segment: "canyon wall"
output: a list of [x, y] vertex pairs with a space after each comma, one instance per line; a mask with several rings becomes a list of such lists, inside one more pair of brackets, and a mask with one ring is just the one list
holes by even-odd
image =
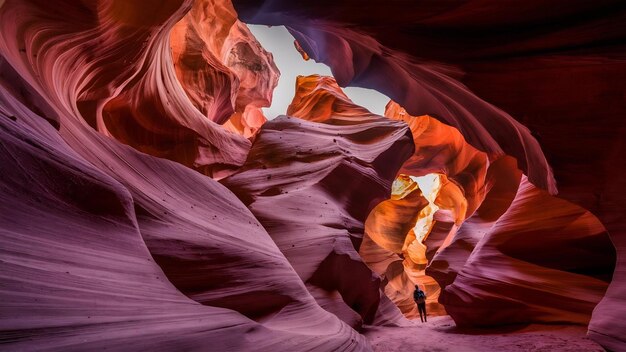
[[[380, 291], [380, 280], [363, 262], [357, 253], [361, 245], [365, 220], [374, 207], [389, 196], [393, 179], [401, 165], [412, 153], [413, 147], [410, 131], [406, 125], [370, 113], [363, 108], [355, 105], [344, 95], [331, 77], [314, 76], [298, 77], [296, 94], [288, 110], [289, 116], [282, 116], [264, 124], [254, 141], [247, 161], [240, 170], [221, 182], [230, 189], [245, 203], [268, 232], [320, 305], [356, 328], [364, 323], [389, 322], [401, 319], [398, 311]], [[380, 315], [382, 311], [389, 311], [390, 316]], [[389, 308], [378, 309], [381, 305]]]
[[[71, 2], [54, 3], [11, 1], [2, 3], [0, 114], [2, 157], [2, 211], [1, 219], [3, 304], [1, 333], [7, 349], [83, 350], [87, 348], [206, 350], [208, 344], [223, 350], [273, 350], [280, 349], [370, 350], [364, 337], [318, 305], [294, 269], [255, 217], [227, 188], [200, 173], [243, 164], [250, 144], [244, 137], [226, 131], [196, 110], [175, 77], [168, 46], [169, 29], [189, 10], [191, 2], [155, 2], [144, 6], [108, 1], [87, 4]], [[164, 155], [133, 136], [126, 140], [109, 132], [113, 111], [127, 111], [118, 122], [140, 121], [167, 133], [170, 142], [151, 136], [145, 140], [165, 149], [176, 162], [144, 154]], [[126, 133], [138, 132], [134, 128], [115, 125]], [[188, 147], [179, 153], [167, 147]], [[189, 153], [195, 164], [187, 168]]]
[[[484, 6], [459, 2], [415, 4], [410, 11], [395, 2], [344, 3], [305, 1], [218, 0], [74, 1], [5, 0], [0, 2], [0, 244], [2, 293], [0, 335], [7, 348], [66, 350], [102, 349], [205, 350], [208, 345], [225, 350], [371, 350], [367, 340], [356, 331], [364, 324], [403, 326], [414, 308], [408, 288], [419, 278], [431, 277], [427, 284], [459, 326], [537, 322], [589, 323], [589, 335], [608, 349], [620, 350], [624, 347], [626, 280], [626, 204], [624, 104], [626, 7], [617, 1], [525, 3], [515, 10], [499, 2]], [[287, 26], [305, 54], [330, 66], [335, 77], [299, 76], [293, 101], [285, 115], [267, 123], [263, 114], [280, 74], [273, 61], [242, 22]], [[420, 176], [438, 172], [442, 179], [430, 230], [419, 240], [407, 232], [425, 206], [426, 194], [413, 186], [402, 199], [393, 199], [392, 182], [401, 175]], [[338, 86], [353, 85], [377, 89], [393, 99], [384, 118], [352, 103]]]
[[[504, 3], [469, 3], [461, 1], [412, 4], [409, 11], [405, 3], [371, 2], [359, 5], [359, 11], [353, 11], [354, 4], [322, 1], [285, 1], [235, 0], [234, 5], [243, 20], [250, 23], [286, 26], [311, 58], [328, 64], [340, 85], [352, 85], [378, 89], [416, 116], [428, 114], [458, 129], [472, 146], [489, 154], [512, 156], [533, 185], [550, 193], [564, 199], [591, 211], [604, 225], [617, 251], [616, 269], [606, 295], [595, 309], [589, 327], [589, 335], [609, 349], [620, 349], [624, 346], [626, 281], [626, 223], [622, 220], [626, 209], [626, 181], [620, 175], [626, 171], [623, 117], [626, 113], [625, 96], [626, 60], [624, 56], [626, 29], [626, 8], [621, 1], [609, 0], [598, 3], [560, 1], [552, 2], [530, 1], [513, 8]], [[612, 249], [605, 249], [610, 257]]]

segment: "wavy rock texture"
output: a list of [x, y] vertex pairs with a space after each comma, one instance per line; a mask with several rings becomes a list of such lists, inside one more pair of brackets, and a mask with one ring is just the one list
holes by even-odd
[[[416, 306], [412, 297], [415, 283], [423, 286], [428, 298], [429, 311], [433, 313], [443, 313], [443, 309], [437, 302], [440, 290], [439, 286], [433, 278], [426, 275], [424, 270], [429, 261], [445, 242], [454, 235], [454, 230], [463, 223], [466, 217], [471, 215], [483, 200], [487, 191], [486, 186], [486, 177], [489, 161], [487, 155], [469, 145], [458, 131], [429, 116], [411, 116], [395, 102], [391, 102], [387, 105], [385, 114], [388, 118], [405, 122], [410, 127], [416, 148], [414, 153], [403, 165], [399, 172], [401, 176], [396, 181], [406, 185], [401, 194], [392, 194], [391, 198], [380, 204], [373, 210], [366, 222], [366, 236], [372, 240], [361, 254], [368, 265], [378, 269], [378, 273], [384, 276], [389, 284], [385, 288], [385, 292], [401, 309], [407, 317], [418, 317]], [[431, 173], [440, 174], [440, 188], [434, 196], [434, 202], [439, 208], [433, 213], [437, 220], [432, 222], [427, 230], [417, 238], [413, 228], [418, 220], [427, 216], [421, 212], [429, 204], [421, 193], [417, 184], [406, 176], [423, 176]]]
[[[228, 132], [210, 120], [221, 122], [235, 111], [223, 107], [241, 105], [242, 113], [246, 103], [263, 104], [267, 102], [267, 95], [278, 75], [272, 60], [247, 33], [240, 29], [224, 34], [225, 59], [234, 68], [232, 72], [208, 53], [203, 56], [197, 53], [206, 46], [202, 40], [189, 34], [186, 38], [194, 43], [183, 47], [188, 50], [174, 57], [197, 69], [196, 73], [203, 76], [205, 85], [180, 84], [177, 79], [177, 71], [184, 77], [186, 66], [180, 63], [176, 71], [171, 51], [169, 33], [193, 3], [197, 6], [218, 7], [210, 3], [187, 1], [183, 3], [176, 1], [123, 4], [118, 1], [101, 1], [88, 6], [76, 4], [59, 5], [24, 2], [6, 2], [2, 10], [6, 56], [21, 57], [26, 63], [23, 68], [39, 78], [45, 91], [58, 92], [65, 108], [82, 117], [93, 127], [143, 152], [177, 161], [211, 176], [218, 177], [243, 163], [250, 144], [244, 137]], [[256, 68], [256, 60], [264, 64], [257, 64], [269, 82], [264, 91], [251, 89], [260, 78], [249, 72], [248, 66]], [[199, 91], [213, 96], [204, 103], [211, 105], [196, 108], [188, 98]], [[206, 85], [209, 79], [218, 91], [209, 91]], [[177, 36], [173, 35], [176, 48], [185, 44], [176, 43]], [[190, 24], [191, 20], [185, 16], [184, 24]], [[241, 63], [255, 61], [246, 67]], [[257, 51], [244, 49], [252, 46]], [[227, 89], [231, 84], [238, 88]]]
[[397, 311], [390, 317], [381, 314], [381, 306], [390, 305], [385, 297], [381, 298], [379, 278], [362, 261], [357, 253], [363, 234], [363, 223], [373, 207], [388, 196], [392, 180], [401, 164], [411, 153], [413, 148], [407, 126], [370, 113], [366, 110], [353, 104], [341, 91], [332, 78], [315, 76], [298, 77], [296, 95], [287, 112], [293, 117], [283, 116], [266, 123], [256, 137], [246, 163], [238, 172], [221, 182], [239, 196], [265, 228], [322, 307], [334, 313], [353, 326], [383, 320], [400, 319]]
[[[220, 124], [230, 120], [234, 126], [230, 130], [249, 136], [260, 127], [265, 120], [259, 108], [271, 105], [273, 88], [277, 85], [280, 74], [273, 60], [272, 54], [266, 52], [243, 23], [239, 21], [230, 1], [201, 0], [193, 2], [193, 6], [186, 16], [173, 27], [170, 36], [173, 59], [177, 77], [194, 106], [208, 118]], [[250, 117], [242, 118], [242, 114]]]
[[[416, 222], [424, 219], [430, 203], [423, 195], [418, 185], [405, 175], [401, 175], [394, 183], [394, 188], [391, 194], [391, 198], [380, 203], [371, 211], [365, 223], [365, 241], [359, 252], [367, 264], [376, 272], [384, 278], [384, 291], [406, 316], [412, 318], [417, 317], [417, 310], [413, 297], [414, 286], [418, 283], [422, 286], [427, 286], [425, 290], [429, 300], [429, 305], [436, 305], [437, 295], [432, 294], [439, 288], [433, 279], [429, 280], [424, 277], [424, 269], [427, 263], [423, 238], [417, 239], [415, 231]], [[428, 232], [420, 234], [428, 237], [429, 227]], [[434, 286], [428, 284], [434, 282]]]
[[[611, 246], [605, 229], [595, 216], [580, 207], [554, 197], [532, 185], [523, 177], [517, 194], [509, 208], [486, 232], [477, 242], [474, 249], [452, 283], [445, 287], [440, 300], [458, 325], [495, 325], [505, 320], [514, 323], [524, 323], [536, 321], [588, 323], [593, 309], [605, 293], [614, 263], [614, 257], [605, 252]], [[559, 256], [553, 254], [554, 248], [558, 248]]]
[[[414, 115], [430, 114], [457, 128], [471, 145], [490, 154], [504, 153], [513, 156], [532, 184], [553, 194], [556, 190], [554, 179], [559, 183], [559, 197], [579, 205], [597, 215], [608, 231], [618, 252], [616, 271], [604, 299], [596, 308], [589, 326], [589, 334], [604, 346], [615, 350], [624, 349], [626, 324], [626, 223], [623, 219], [626, 208], [626, 179], [614, 176], [626, 172], [623, 117], [626, 113], [626, 105], [621, 103], [626, 92], [626, 60], [624, 56], [626, 29], [626, 8], [621, 1], [610, 0], [599, 3], [560, 1], [553, 2], [529, 1], [514, 9], [504, 3], [426, 2], [411, 5], [410, 11], [400, 2], [371, 1], [354, 11], [353, 4], [318, 1], [291, 1], [234, 0], [235, 8], [246, 23], [286, 25], [311, 58], [328, 63], [341, 86], [354, 85], [379, 89]], [[554, 178], [536, 139], [538, 139], [554, 173]]]
[[[224, 186], [182, 165], [143, 154], [91, 128], [83, 97], [101, 98], [96, 107], [132, 93], [139, 99], [137, 85], [120, 83], [116, 69], [91, 62], [103, 58], [84, 53], [91, 42], [116, 39], [127, 45], [149, 33], [164, 33], [168, 27], [157, 22], [173, 23], [186, 7], [186, 3], [155, 3], [148, 13], [125, 2], [104, 2], [88, 7], [71, 2], [53, 3], [8, 1], [0, 9], [2, 19], [0, 113], [3, 178], [0, 183], [2, 216], [2, 324], [0, 330], [6, 349], [82, 350], [95, 348], [170, 350], [175, 349], [206, 350], [207, 344], [222, 350], [275, 350], [279, 349], [368, 350], [369, 346], [363, 337], [317, 304], [282, 253], [248, 209]], [[217, 132], [213, 135], [229, 156], [242, 152], [236, 135], [226, 134], [210, 122]], [[145, 102], [161, 86], [149, 76], [158, 70], [150, 66], [136, 72], [134, 82], [153, 83], [139, 101]], [[162, 34], [135, 56], [159, 61], [146, 53], [154, 46], [167, 44], [167, 37]], [[117, 21], [132, 27], [137, 34], [114, 38], [116, 31], [127, 29]], [[68, 72], [70, 57], [84, 65]], [[184, 95], [175, 97], [191, 106]], [[99, 75], [90, 76], [95, 66]], [[105, 87], [115, 88], [105, 95]], [[98, 39], [103, 30], [109, 35]], [[68, 39], [76, 41], [70, 49]], [[233, 140], [218, 140], [226, 135]], [[66, 49], [67, 55], [56, 55]]]
[[[367, 346], [358, 334], [314, 304], [289, 266], [263, 230], [253, 223], [254, 217], [229, 192], [218, 184], [176, 164], [142, 155], [88, 130], [96, 144], [116, 151], [108, 161], [120, 158], [118, 163], [96, 168], [69, 146], [52, 126], [13, 99], [2, 88], [1, 139], [3, 174], [1, 224], [3, 281], [1, 334], [4, 348], [15, 349], [78, 350], [108, 348], [120, 350], [169, 349], [206, 350], [208, 342], [220, 350], [331, 349], [363, 349]], [[209, 195], [226, 208], [199, 203], [194, 212], [219, 214], [219, 221], [195, 226], [197, 234], [189, 231], [194, 228], [185, 222], [194, 210], [178, 210], [169, 216], [158, 213], [158, 222], [140, 215], [136, 219], [133, 206], [162, 210], [164, 206], [156, 196], [193, 199], [189, 186], [184, 192], [173, 188], [148, 189], [168, 180], [157, 178], [152, 170], [168, 170], [171, 177], [186, 178], [195, 185], [193, 193]], [[268, 274], [253, 280], [263, 280], [262, 292], [251, 282], [245, 291], [250, 297], [241, 297], [228, 288], [230, 280], [252, 269], [256, 275], [243, 275], [250, 278], [262, 273], [259, 266], [265, 266]], [[231, 231], [255, 234], [253, 243], [254, 255], [215, 228], [226, 228], [230, 225]], [[262, 324], [245, 317], [250, 301], [257, 302], [255, 313], [267, 314], [281, 310], [282, 319], [276, 315]], [[186, 276], [191, 273], [203, 295], [199, 296], [183, 284], [175, 271], [184, 267]], [[177, 288], [185, 291], [190, 297], [213, 306], [203, 306], [184, 296]], [[102, 169], [126, 180], [124, 185], [105, 173]], [[305, 320], [292, 319], [304, 311], [311, 315]], [[134, 159], [136, 168], [124, 167], [124, 162]], [[174, 270], [163, 261], [180, 261]], [[282, 279], [273, 275], [283, 271]], [[198, 282], [206, 283], [206, 287], [199, 287]], [[280, 327], [289, 321], [289, 328]], [[232, 249], [235, 243], [240, 253]], [[272, 292], [272, 286], [281, 293]]]
[[[625, 350], [626, 312], [626, 196], [624, 124], [626, 9], [622, 2], [527, 2], [514, 8], [505, 3], [421, 2], [406, 10], [407, 3], [382, 1], [350, 2], [236, 0], [234, 8], [227, 0], [70, 1], [0, 0], [0, 266], [0, 341], [8, 350], [207, 350], [370, 350], [367, 340], [355, 331], [362, 323], [404, 325], [400, 312], [415, 314], [408, 287], [420, 279], [437, 296], [459, 325], [488, 325], [521, 322], [589, 322], [589, 334], [609, 350]], [[378, 89], [399, 103], [388, 105], [388, 120], [351, 103], [332, 78], [315, 76], [298, 78], [296, 94], [286, 116], [266, 124], [260, 108], [268, 105], [279, 75], [271, 55], [262, 49], [235, 12], [249, 22], [288, 25], [303, 56], [328, 63], [339, 82]], [[398, 172], [417, 176], [435, 171], [446, 176], [435, 202], [439, 206], [430, 234], [400, 257], [407, 237], [402, 233], [424, 201], [416, 190], [406, 194], [411, 202], [397, 222], [374, 210], [384, 228], [403, 229], [383, 236], [364, 234], [367, 218], [380, 203], [398, 210], [402, 204], [386, 201]]]
[[[2, 131], [3, 161], [3, 203], [12, 207], [3, 207], [3, 281], [9, 289], [3, 297], [3, 336], [11, 329], [11, 348], [79, 349], [98, 347], [133, 349], [147, 348], [162, 349], [182, 348], [205, 350], [207, 340], [225, 349], [266, 349], [301, 347], [296, 336], [304, 331], [287, 333], [283, 327], [274, 332], [236, 312], [263, 298], [261, 303], [271, 310], [275, 297], [293, 296], [279, 308], [298, 310], [296, 300], [306, 301], [306, 291], [271, 241], [249, 213], [229, 192], [218, 184], [176, 164], [141, 155], [87, 129], [100, 153], [107, 148], [117, 151], [100, 168], [125, 181], [124, 186], [90, 164], [67, 145], [54, 129], [43, 120], [3, 94]], [[167, 279], [183, 290], [188, 291], [172, 268], [163, 263], [164, 259], [184, 261], [176, 267], [185, 269], [185, 274], [195, 275], [195, 284], [205, 282], [204, 296], [221, 295], [222, 301], [211, 301], [214, 306], [227, 306], [239, 301], [240, 306], [231, 310], [201, 306], [183, 296]], [[313, 323], [333, 325], [338, 334], [325, 341], [319, 337], [305, 336], [300, 341], [311, 348], [356, 348], [341, 337], [351, 331], [318, 308], [309, 311]], [[252, 278], [263, 272], [259, 268], [266, 265], [273, 279], [263, 275], [255, 280], [263, 280], [264, 297], [251, 283], [244, 291], [256, 297], [238, 297], [233, 290], [227, 290], [229, 279], [253, 268], [255, 275], [243, 275]], [[254, 234], [247, 249], [215, 227]], [[155, 176], [154, 170], [168, 170], [169, 177], [186, 179], [196, 187], [181, 185], [182, 190], [167, 185], [173, 180]], [[202, 224], [193, 224], [201, 233], [194, 234], [189, 219], [207, 218], [192, 215], [209, 212], [220, 219]], [[183, 199], [193, 200], [193, 193], [199, 198], [194, 210], [180, 204], [167, 204]], [[159, 221], [144, 214], [134, 215], [133, 206], [151, 209]], [[155, 259], [165, 270], [167, 278], [153, 260], [141, 236], [146, 241]], [[291, 325], [294, 330], [303, 329], [309, 334], [316, 328]], [[282, 265], [284, 276], [280, 279], [274, 276]], [[215, 206], [201, 202], [212, 196]], [[206, 303], [209, 297], [198, 297], [191, 292], [191, 296]], [[274, 317], [267, 324], [278, 324], [282, 319]], [[125, 161], [133, 161], [134, 168], [124, 167]], [[240, 335], [250, 335], [251, 341], [243, 341]], [[272, 282], [280, 293], [271, 294]], [[290, 295], [287, 285], [295, 289]], [[170, 216], [162, 210], [174, 211]], [[23, 183], [25, 177], [33, 182]], [[258, 305], [256, 312], [264, 312]], [[353, 339], [360, 340], [353, 331]]]
[[230, 131], [235, 132], [247, 138], [253, 138], [267, 120], [263, 114], [262, 109], [248, 105], [242, 113], [234, 113], [224, 125], [224, 128]]
[[426, 272], [437, 280], [443, 289], [439, 300], [458, 325], [498, 325], [505, 321], [513, 323], [546, 322], [570, 322], [588, 324], [593, 309], [604, 295], [614, 267], [614, 253], [605, 228], [591, 213], [571, 203], [554, 197], [530, 184], [517, 168], [515, 160], [507, 157], [498, 160], [490, 165], [486, 178], [490, 187], [485, 199], [474, 215], [467, 219], [446, 245], [435, 254]]
[[[306, 53], [314, 60], [329, 65], [340, 86], [351, 85], [377, 89], [407, 109], [414, 115], [426, 114], [437, 117], [462, 133], [470, 144], [489, 154], [500, 155], [507, 154], [516, 157], [533, 181], [552, 192], [556, 192], [553, 176], [539, 145], [528, 129], [503, 111], [485, 101], [454, 79], [463, 73], [455, 67], [427, 60], [419, 60], [385, 46], [375, 38], [361, 31], [343, 25], [354, 20], [365, 28], [373, 23], [381, 23], [376, 12], [387, 13], [393, 18], [407, 9], [396, 9], [391, 13], [384, 2], [371, 2], [364, 11], [371, 12], [373, 17], [365, 21], [366, 16], [356, 15], [357, 19], [350, 17], [347, 5], [333, 6], [333, 11], [324, 15], [318, 11], [322, 4], [310, 2], [296, 5], [287, 1], [274, 1], [271, 6], [264, 6], [264, 0], [234, 0], [234, 4], [241, 16], [249, 23], [286, 26]], [[410, 13], [422, 11], [422, 5], [412, 9]], [[346, 11], [346, 18], [342, 18], [341, 11]], [[403, 23], [394, 21], [392, 27]], [[271, 12], [271, 8], [282, 10]], [[409, 14], [404, 20], [411, 19]]]
[[[236, 336], [250, 329], [260, 331], [261, 326], [233, 311], [211, 307], [203, 307], [185, 297], [169, 283], [143, 243], [133, 216], [132, 198], [124, 187], [89, 164], [66, 145], [55, 130], [40, 117], [28, 114], [28, 110], [14, 101], [8, 101], [6, 91], [2, 88], [1, 161], [3, 166], [1, 227], [2, 241], [2, 279], [4, 290], [2, 296], [2, 347], [14, 350], [78, 350], [88, 348], [136, 349], [145, 348], [160, 350], [176, 346], [198, 350], [206, 339], [212, 339], [218, 346], [236, 348], [245, 346]], [[99, 197], [100, 203], [94, 203], [90, 197]], [[9, 111], [8, 104], [18, 109]]]
[[517, 193], [522, 175], [515, 160], [509, 156], [497, 160], [490, 164], [485, 179], [489, 191], [474, 215], [470, 216], [456, 231], [452, 232], [437, 246], [433, 245], [437, 250], [436, 254], [431, 253], [429, 266], [426, 270], [427, 274], [435, 278], [440, 285], [444, 287], [452, 283], [472, 252], [478, 242], [491, 227], [509, 208]]
[[[454, 200], [452, 188], [448, 189], [436, 203], [441, 205], [448, 204], [455, 206], [454, 222], [460, 224], [465, 218], [473, 213], [485, 197], [485, 178], [489, 162], [488, 155], [469, 145], [459, 131], [427, 115], [419, 116], [412, 116], [396, 103], [392, 101], [386, 107], [385, 116], [395, 120], [403, 121], [409, 125], [416, 148], [414, 155], [403, 164], [400, 173], [415, 176], [421, 176], [431, 173], [446, 174], [446, 178], [458, 185], [462, 193], [462, 198]], [[467, 204], [455, 204], [462, 201]]]

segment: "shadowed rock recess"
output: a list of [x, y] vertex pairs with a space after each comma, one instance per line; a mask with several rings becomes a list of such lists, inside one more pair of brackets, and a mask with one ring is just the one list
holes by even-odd
[[[0, 350], [72, 350], [369, 351], [373, 347], [363, 331], [408, 331], [418, 315], [412, 294], [417, 283], [426, 291], [431, 315], [449, 315], [459, 329], [540, 323], [586, 326], [589, 337], [608, 350], [626, 352], [626, 122], [626, 5], [620, 1], [527, 1], [511, 7], [508, 2], [216, 0], [0, 0]], [[334, 76], [298, 76], [293, 101], [284, 114], [268, 122], [261, 109], [270, 105], [280, 74], [273, 57], [255, 38], [245, 24], [286, 25], [303, 57], [328, 64]], [[340, 88], [349, 85], [375, 89], [391, 97], [383, 117], [353, 103]]]

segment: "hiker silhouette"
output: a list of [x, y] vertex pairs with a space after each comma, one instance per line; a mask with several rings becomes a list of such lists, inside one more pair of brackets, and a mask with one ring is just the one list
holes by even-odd
[[427, 322], [427, 317], [425, 301], [426, 301], [426, 294], [417, 286], [419, 285], [415, 285], [415, 290], [413, 294], [414, 299], [417, 305], [420, 316], [421, 321], [423, 322]]

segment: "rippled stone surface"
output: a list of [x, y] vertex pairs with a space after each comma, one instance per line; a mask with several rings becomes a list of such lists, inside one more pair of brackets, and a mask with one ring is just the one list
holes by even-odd
[[[430, 275], [427, 284], [459, 325], [547, 322], [589, 323], [589, 334], [609, 350], [624, 350], [625, 313], [626, 177], [624, 131], [626, 63], [623, 57], [626, 11], [620, 3], [527, 2], [515, 9], [509, 6], [424, 2], [407, 9], [405, 3], [374, 1], [358, 4], [321, 1], [251, 0], [224, 1], [212, 0], [72, 1], [0, 0], [0, 222], [1, 338], [9, 349], [83, 350], [88, 349], [206, 350], [208, 344], [220, 350], [370, 350], [367, 341], [354, 329], [366, 324], [403, 325], [414, 306], [407, 286]], [[329, 64], [335, 77], [300, 77], [288, 115], [268, 123], [259, 108], [269, 105], [279, 74], [272, 60], [241, 21], [288, 26], [303, 56]], [[401, 174], [419, 176], [434, 172], [443, 175], [429, 233], [414, 241], [405, 230], [414, 225], [424, 204], [420, 192], [408, 193], [406, 212], [389, 202], [392, 181]], [[375, 88], [393, 98], [384, 118], [350, 102], [336, 83]], [[369, 214], [378, 216], [372, 228], [372, 237], [367, 234]], [[376, 211], [390, 203], [394, 216]]]
[[401, 320], [397, 309], [384, 308], [391, 304], [380, 290], [380, 280], [363, 262], [357, 253], [362, 241], [365, 220], [373, 207], [388, 196], [392, 181], [397, 171], [413, 150], [409, 129], [405, 124], [374, 115], [350, 101], [331, 78], [313, 75], [298, 78], [295, 97], [287, 112], [292, 116], [283, 116], [265, 123], [256, 137], [246, 163], [238, 172], [221, 181], [246, 204], [265, 228], [321, 306], [335, 314], [354, 327], [375, 322]]

